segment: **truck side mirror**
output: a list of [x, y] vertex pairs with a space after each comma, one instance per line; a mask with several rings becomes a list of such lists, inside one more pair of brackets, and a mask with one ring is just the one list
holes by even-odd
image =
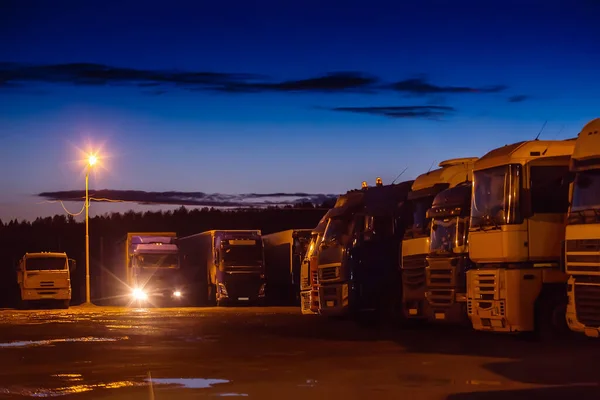
[[75, 271], [76, 269], [76, 260], [74, 259], [68, 259], [69, 270], [71, 273]]

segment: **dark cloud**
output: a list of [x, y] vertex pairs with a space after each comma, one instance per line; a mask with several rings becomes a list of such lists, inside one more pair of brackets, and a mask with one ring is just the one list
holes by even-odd
[[335, 72], [312, 78], [284, 81], [277, 83], [259, 83], [231, 84], [224, 87], [220, 90], [230, 92], [263, 92], [267, 91], [282, 92], [330, 92], [365, 91], [371, 90], [378, 81], [376, 77], [371, 76], [358, 72]]
[[508, 102], [513, 103], [517, 103], [525, 101], [531, 98], [529, 97], [531, 96], [523, 95], [515, 95], [508, 98]]
[[[126, 85], [146, 89], [150, 88], [162, 91], [176, 88], [194, 91], [215, 91], [233, 93], [288, 92], [317, 92], [334, 93], [353, 92], [372, 93], [392, 90], [404, 93], [422, 95], [458, 94], [463, 93], [496, 93], [505, 90], [505, 86], [500, 85], [476, 88], [467, 86], [442, 86], [431, 83], [422, 76], [393, 83], [381, 83], [379, 78], [362, 72], [333, 72], [318, 76], [295, 80], [273, 81], [266, 76], [258, 74], [199, 71], [194, 72], [180, 71], [151, 70], [115, 67], [102, 64], [88, 63], [75, 63], [48, 65], [29, 65], [16, 63], [0, 62], [0, 90], [12, 86], [39, 83], [71, 84], [93, 86], [121, 86]], [[146, 93], [155, 94], [154, 90]]]
[[341, 107], [331, 108], [332, 111], [377, 115], [392, 118], [410, 118], [433, 119], [440, 119], [456, 111], [455, 108], [448, 106], [437, 106], [433, 105], [431, 106], [391, 106], [369, 107]]
[[58, 83], [94, 86], [103, 85], [133, 85], [141, 87], [178, 86], [182, 87], [212, 89], [239, 83], [246, 83], [255, 79], [262, 79], [260, 75], [205, 72], [156, 71], [127, 68], [113, 67], [101, 64], [85, 63], [77, 63], [35, 66], [13, 63], [0, 63], [0, 83]]
[[390, 85], [390, 89], [400, 92], [419, 95], [446, 94], [477, 93], [497, 93], [506, 90], [508, 86], [498, 85], [476, 88], [477, 87], [461, 86], [441, 86], [430, 83], [422, 78], [415, 78], [396, 82]]
[[[336, 199], [337, 195], [328, 194], [290, 193], [269, 193], [265, 194], [253, 193], [235, 195], [221, 194], [212, 194], [200, 192], [154, 192], [123, 190], [114, 190], [107, 189], [103, 190], [90, 191], [90, 197], [97, 201], [129, 202], [143, 204], [187, 205], [194, 206], [221, 207], [238, 207], [284, 205], [291, 205], [310, 202], [314, 204], [321, 204], [327, 200]], [[37, 195], [49, 200], [80, 201], [85, 198], [85, 191], [69, 191], [45, 192]]]

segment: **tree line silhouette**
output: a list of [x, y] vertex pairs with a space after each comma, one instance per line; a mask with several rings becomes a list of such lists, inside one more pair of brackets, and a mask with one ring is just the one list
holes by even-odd
[[[159, 211], [112, 213], [93, 217], [89, 219], [90, 239], [90, 268], [92, 301], [101, 301], [104, 292], [103, 285], [111, 285], [109, 276], [122, 268], [122, 256], [118, 251], [117, 243], [126, 236], [127, 232], [175, 232], [181, 237], [213, 229], [259, 229], [265, 234], [288, 229], [309, 229], [315, 227], [326, 211], [334, 205], [335, 199], [320, 204], [304, 203], [292, 206], [225, 210], [213, 208], [189, 209], [183, 206], [173, 211]], [[0, 222], [0, 307], [16, 307], [19, 297], [19, 291], [16, 281], [16, 270], [18, 262], [26, 252], [66, 252], [69, 257], [76, 260], [77, 268], [71, 277], [72, 295], [72, 304], [81, 304], [85, 299], [85, 223], [76, 221], [71, 215], [56, 215], [52, 217], [38, 218], [32, 222], [12, 220], [7, 223]]]

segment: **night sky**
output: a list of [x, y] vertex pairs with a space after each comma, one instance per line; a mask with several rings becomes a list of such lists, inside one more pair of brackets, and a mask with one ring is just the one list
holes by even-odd
[[[132, 1], [0, 0], [0, 218], [4, 221], [63, 213], [61, 206], [36, 196], [40, 192], [83, 189], [84, 177], [79, 150], [102, 149], [103, 165], [91, 175], [91, 188], [199, 192], [215, 194], [277, 193], [338, 194], [380, 176], [388, 183], [408, 166], [402, 180], [416, 177], [444, 159], [479, 155], [504, 144], [534, 138], [547, 120], [541, 139], [574, 138], [585, 123], [598, 116], [600, 101], [600, 3], [596, 1], [421, 1], [417, 2], [379, 1]], [[112, 205], [92, 203], [91, 214], [141, 207], [128, 204]], [[78, 211], [82, 203], [66, 202], [70, 211]]]

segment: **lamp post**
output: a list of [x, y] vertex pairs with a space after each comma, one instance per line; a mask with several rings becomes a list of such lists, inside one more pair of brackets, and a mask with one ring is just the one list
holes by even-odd
[[86, 262], [86, 296], [85, 305], [91, 305], [90, 274], [89, 251], [89, 184], [89, 173], [91, 169], [97, 162], [97, 156], [91, 154], [88, 158], [88, 164], [86, 169], [85, 184], [85, 240]]

